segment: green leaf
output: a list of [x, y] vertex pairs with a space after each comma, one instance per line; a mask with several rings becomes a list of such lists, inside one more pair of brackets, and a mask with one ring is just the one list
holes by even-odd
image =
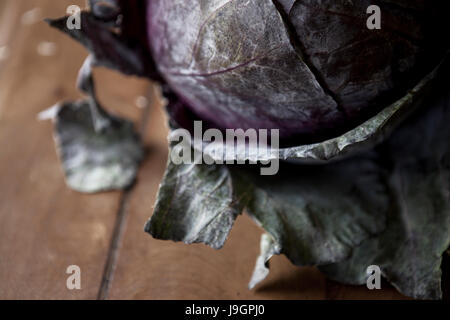
[[269, 234], [266, 233], [261, 236], [260, 248], [261, 254], [257, 259], [255, 268], [251, 279], [249, 283], [249, 289], [253, 289], [256, 285], [264, 280], [268, 275], [270, 271], [269, 268], [269, 260], [275, 255], [279, 255], [280, 251], [279, 245], [275, 241]]
[[154, 213], [152, 217], [145, 226], [145, 231], [158, 239], [181, 241], [189, 244], [194, 243], [205, 243], [217, 249], [222, 247], [232, 227], [237, 216], [242, 210], [242, 204], [236, 196], [228, 169], [224, 166], [190, 165], [175, 165], [170, 162], [160, 188]]
[[383, 230], [385, 226], [385, 216], [389, 207], [389, 194], [384, 181], [383, 171], [378, 166], [376, 157], [369, 154], [365, 157], [359, 157], [345, 162], [315, 166], [303, 166], [282, 164], [279, 174], [274, 176], [260, 176], [257, 171], [232, 169], [235, 180], [240, 181], [250, 190], [246, 210], [274, 239], [281, 246], [281, 252], [287, 255], [297, 265], [319, 265], [339, 261], [349, 256], [353, 248], [369, 237]]
[[239, 185], [241, 190], [247, 190], [246, 212], [270, 235], [270, 244], [263, 239], [261, 254], [257, 262], [250, 286], [253, 287], [268, 275], [268, 260], [274, 254], [284, 253], [295, 265], [321, 265], [344, 260], [350, 256], [353, 249], [367, 239], [385, 230], [385, 219], [390, 206], [388, 189], [386, 184], [384, 171], [379, 165], [377, 156], [371, 152], [366, 155], [347, 161], [325, 165], [297, 165], [281, 163], [279, 174], [274, 176], [260, 176], [259, 171], [248, 168], [230, 167], [235, 184]]
[[103, 112], [102, 117], [107, 120], [104, 124], [102, 130], [96, 130], [95, 125], [95, 117], [92, 106], [93, 101], [89, 99], [75, 102], [68, 102], [56, 107], [56, 114], [54, 115], [55, 127], [54, 137], [64, 170], [67, 184], [76, 191], [87, 193], [124, 189], [130, 186], [135, 180], [140, 163], [143, 157], [143, 150], [139, 136], [134, 130], [133, 123]]
[[365, 269], [371, 264], [379, 265], [385, 277], [403, 293], [414, 298], [437, 299], [442, 297], [441, 286], [441, 267], [442, 255], [450, 244], [450, 146], [448, 142], [450, 138], [450, 129], [448, 125], [450, 118], [450, 93], [443, 83], [435, 92], [435, 97], [428, 102], [428, 108], [424, 108], [396, 133], [383, 147], [380, 152], [392, 165], [390, 176], [390, 187], [393, 200], [393, 207], [388, 218], [388, 227], [380, 236], [367, 240], [355, 250], [351, 258], [343, 262], [322, 268], [330, 277], [341, 282], [356, 284], [363, 284], [366, 280]]
[[144, 157], [144, 152], [140, 137], [135, 130], [132, 122], [109, 113], [101, 106], [96, 96], [94, 79], [92, 72], [92, 68], [95, 63], [95, 56], [89, 55], [80, 70], [78, 80], [78, 87], [88, 95], [87, 99], [59, 104], [40, 114], [40, 119], [51, 119], [55, 122], [54, 137], [57, 149], [60, 156], [68, 186], [77, 191], [87, 193], [126, 189], [134, 183], [140, 163]]

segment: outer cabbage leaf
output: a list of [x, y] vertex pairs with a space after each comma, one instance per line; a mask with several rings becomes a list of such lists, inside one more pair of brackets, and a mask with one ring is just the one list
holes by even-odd
[[375, 264], [380, 266], [384, 276], [404, 294], [417, 298], [440, 298], [442, 294], [441, 289], [441, 269], [442, 255], [450, 244], [450, 196], [449, 192], [450, 180], [450, 130], [448, 124], [450, 120], [450, 93], [445, 80], [434, 92], [434, 97], [427, 102], [422, 109], [389, 140], [384, 144], [380, 152], [391, 163], [390, 181], [391, 194], [394, 200], [394, 206], [388, 217], [388, 228], [377, 237], [367, 240], [355, 250], [350, 258], [343, 262], [322, 268], [329, 276], [341, 282], [357, 284], [365, 283], [365, 268], [369, 265]]
[[365, 239], [383, 230], [385, 219], [389, 206], [389, 195], [384, 179], [383, 169], [379, 167], [376, 155], [368, 154], [363, 157], [328, 165], [308, 166], [291, 165], [283, 163], [278, 174], [274, 176], [260, 176], [258, 170], [232, 168], [234, 182], [244, 185], [248, 196], [246, 212], [272, 236], [281, 249], [281, 253], [285, 254], [297, 265], [319, 265], [342, 260], [350, 255], [352, 248], [357, 246]]
[[[78, 82], [78, 87], [89, 97], [85, 100], [74, 102], [60, 103], [49, 112], [45, 112], [40, 116], [53, 119], [55, 123], [54, 137], [63, 166], [68, 186], [77, 191], [89, 193], [129, 188], [134, 182], [144, 153], [140, 138], [134, 129], [133, 124], [129, 121], [108, 113], [100, 104], [96, 95], [92, 70], [93, 66], [103, 66], [115, 69], [126, 74], [146, 76], [157, 78], [151, 59], [146, 59], [149, 55], [146, 46], [141, 46], [138, 41], [138, 37], [132, 32], [134, 24], [129, 24], [129, 15], [119, 23], [119, 14], [123, 14], [123, 8], [119, 6], [119, 1], [99, 1], [91, 0], [92, 11], [85, 11], [80, 13], [81, 29], [70, 30], [67, 25], [68, 17], [55, 20], [48, 20], [50, 25], [66, 33], [86, 46], [91, 52], [80, 70]], [[137, 7], [133, 0], [128, 11]], [[116, 31], [120, 24], [121, 32]]]
[[143, 150], [139, 136], [135, 133], [132, 122], [110, 115], [105, 115], [109, 123], [99, 132], [95, 128], [91, 105], [92, 101], [88, 99], [75, 102], [66, 102], [56, 107], [56, 114], [54, 115], [55, 127], [54, 137], [66, 177], [67, 185], [77, 191], [87, 193], [124, 189], [131, 186], [135, 180], [139, 165], [143, 157]]
[[243, 204], [237, 198], [228, 169], [224, 166], [186, 165], [175, 165], [169, 162], [168, 167], [157, 197], [157, 201], [152, 218], [146, 224], [145, 231], [151, 234], [155, 238], [167, 240], [182, 241], [189, 244], [194, 243], [205, 243], [218, 250], [223, 246], [237, 216], [241, 213]]
[[89, 50], [94, 59], [97, 66], [102, 66], [114, 69], [128, 75], [133, 75], [152, 78], [150, 79], [160, 80], [153, 60], [145, 41], [141, 39], [146, 37], [145, 26], [145, 17], [139, 18], [138, 11], [145, 11], [145, 3], [141, 1], [129, 1], [126, 6], [122, 1], [111, 1], [91, 1], [92, 11], [82, 11], [80, 15], [81, 23], [81, 28], [71, 30], [67, 26], [68, 17], [52, 20], [47, 18], [47, 22], [53, 27], [65, 33], [79, 42]]

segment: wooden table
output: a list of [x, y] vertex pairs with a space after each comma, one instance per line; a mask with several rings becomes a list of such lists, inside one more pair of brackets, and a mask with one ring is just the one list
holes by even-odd
[[[0, 299], [309, 299], [403, 299], [401, 295], [386, 284], [384, 290], [370, 291], [364, 287], [343, 286], [326, 280], [316, 268], [296, 268], [284, 257], [273, 258], [271, 276], [253, 292], [246, 289], [258, 254], [261, 231], [247, 216], [239, 217], [226, 245], [222, 250], [216, 251], [203, 245], [189, 245], [155, 240], [142, 231], [144, 224], [151, 215], [156, 193], [165, 168], [167, 152], [165, 119], [157, 98], [151, 106], [149, 122], [145, 129], [144, 139], [151, 150], [141, 169], [136, 187], [127, 193], [114, 192], [94, 195], [82, 195], [66, 188], [52, 139], [52, 123], [36, 121], [37, 114], [60, 100], [78, 98], [79, 94], [75, 87], [77, 72], [87, 52], [79, 45], [39, 21], [43, 17], [58, 17], [64, 15], [67, 7], [72, 4], [84, 5], [84, 1], [67, 0], [1, 0], [0, 5], [0, 45], [3, 49], [0, 60]], [[104, 69], [95, 71], [101, 101], [110, 109], [134, 120], [138, 125], [142, 120], [142, 111], [136, 105], [136, 98], [140, 96], [154, 97], [151, 83], [134, 78], [128, 78]], [[78, 265], [81, 269], [81, 290], [68, 290], [66, 286], [66, 270], [69, 265]]]

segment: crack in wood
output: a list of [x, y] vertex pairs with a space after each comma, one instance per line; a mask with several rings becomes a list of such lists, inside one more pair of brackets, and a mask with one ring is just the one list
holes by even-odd
[[[129, 202], [134, 189], [134, 185], [127, 190], [123, 191], [119, 202], [119, 206], [109, 248], [101, 282], [97, 298], [97, 300], [107, 300], [110, 292], [120, 253], [120, 249], [126, 228], [127, 221], [129, 213], [128, 208]], [[147, 104], [142, 111], [139, 130], [141, 137], [144, 137], [150, 120], [150, 114], [151, 112], [150, 103]], [[155, 94], [150, 88], [147, 92], [146, 98], [150, 101], [154, 98]]]

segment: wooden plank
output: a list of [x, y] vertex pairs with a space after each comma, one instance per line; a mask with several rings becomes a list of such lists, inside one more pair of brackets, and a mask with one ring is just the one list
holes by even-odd
[[[87, 52], [78, 44], [41, 22], [31, 25], [22, 25], [17, 18], [10, 30], [14, 30], [14, 37], [8, 37], [11, 50], [10, 58], [4, 63], [0, 76], [0, 299], [96, 299], [100, 286], [120, 198], [119, 192], [96, 195], [81, 195], [69, 190], [65, 185], [52, 140], [52, 126], [50, 122], [39, 122], [35, 119], [38, 113], [61, 99], [76, 98], [80, 95], [75, 87], [77, 73]], [[101, 89], [119, 85], [122, 89], [110, 91], [106, 104], [113, 102], [113, 108], [134, 100], [135, 96], [145, 91], [147, 86], [136, 85], [136, 81], [120, 85], [122, 78], [111, 72], [102, 71], [97, 73]], [[22, 14], [36, 7], [42, 8], [42, 16], [58, 17], [65, 14], [66, 6], [73, 4], [85, 5], [83, 0], [54, 1], [50, 0], [28, 1], [9, 0], [5, 10], [16, 9]], [[69, 291], [66, 286], [66, 268], [70, 265], [78, 265], [81, 269], [81, 290]], [[37, 48], [42, 41], [55, 43], [55, 56], [42, 56], [37, 53]], [[137, 107], [131, 107], [126, 114], [138, 116]]]
[[344, 285], [337, 283], [333, 281], [327, 280], [327, 299], [332, 300], [410, 300], [410, 298], [402, 295], [398, 291], [385, 281], [382, 281], [381, 290], [369, 290], [364, 286], [354, 286]]

